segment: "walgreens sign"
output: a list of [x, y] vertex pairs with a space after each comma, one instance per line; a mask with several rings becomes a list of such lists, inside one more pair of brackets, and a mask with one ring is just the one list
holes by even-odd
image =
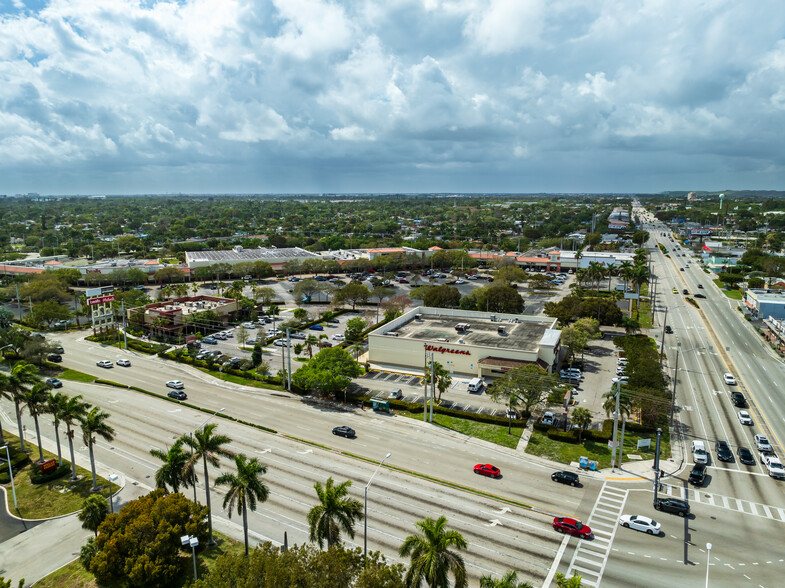
[[463, 349], [453, 349], [440, 346], [426, 345], [425, 348], [426, 351], [430, 351], [438, 353], [443, 353], [465, 355], [470, 355], [470, 351]]

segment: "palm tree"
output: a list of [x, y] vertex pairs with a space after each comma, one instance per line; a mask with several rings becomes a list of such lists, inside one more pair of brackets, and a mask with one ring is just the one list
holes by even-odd
[[22, 414], [24, 398], [30, 387], [40, 381], [37, 368], [35, 366], [24, 361], [18, 361], [11, 369], [4, 382], [7, 395], [14, 401], [19, 434], [20, 446], [21, 451], [26, 451], [24, 441], [24, 437], [21, 418]]
[[183, 451], [184, 438], [179, 438], [172, 446], [165, 451], [154, 449], [150, 450], [150, 455], [159, 459], [163, 462], [162, 466], [156, 471], [155, 476], [156, 488], [162, 488], [168, 493], [167, 486], [171, 486], [173, 494], [179, 492], [180, 486], [187, 488], [195, 484], [197, 480], [194, 467], [189, 467], [190, 454]]
[[581, 583], [582, 577], [574, 573], [572, 577], [568, 578], [561, 572], [555, 572], [554, 580], [558, 588], [581, 588]]
[[247, 512], [256, 510], [257, 501], [265, 502], [269, 495], [269, 489], [260, 477], [267, 472], [267, 466], [259, 462], [256, 457], [249, 459], [244, 454], [238, 454], [234, 456], [237, 474], [227, 472], [218, 477], [215, 482], [216, 485], [225, 485], [229, 487], [223, 503], [224, 509], [228, 506], [229, 518], [236, 505], [238, 514], [242, 514], [243, 520], [245, 552], [247, 558], [249, 553]]
[[[14, 400], [9, 391], [7, 383], [8, 377], [4, 374], [0, 373], [0, 400], [6, 399], [9, 400]], [[2, 423], [2, 419], [0, 419], [0, 445], [4, 445], [5, 443], [3, 432]]]
[[96, 436], [99, 436], [110, 443], [114, 438], [115, 431], [107, 422], [110, 415], [97, 407], [93, 407], [84, 417], [81, 422], [81, 426], [83, 437], [83, 441], [88, 448], [91, 465], [92, 478], [93, 482], [92, 491], [95, 492], [98, 490], [93, 447], [96, 440]]
[[517, 572], [514, 570], [509, 570], [502, 578], [497, 579], [490, 575], [483, 576], [480, 580], [480, 588], [533, 588], [532, 584], [526, 581], [518, 581], [517, 576]]
[[47, 399], [47, 412], [52, 415], [56, 438], [58, 461], [58, 467], [62, 465], [62, 458], [61, 445], [59, 435], [59, 427], [62, 420], [62, 415], [65, 407], [68, 401], [68, 397], [64, 394], [58, 392], [54, 394], [50, 392]]
[[73, 428], [76, 423], [81, 423], [85, 416], [89, 407], [88, 403], [82, 401], [82, 395], [68, 398], [59, 414], [62, 421], [66, 424], [67, 430], [66, 434], [69, 441], [69, 445], [72, 468], [72, 481], [77, 479], [76, 467], [73, 441], [75, 432]]
[[219, 467], [219, 457], [233, 457], [235, 453], [223, 447], [232, 441], [227, 435], [214, 434], [217, 423], [205, 424], [203, 428], [194, 432], [193, 436], [183, 438], [185, 443], [192, 448], [193, 452], [189, 459], [188, 466], [192, 468], [202, 459], [204, 468], [204, 478], [206, 493], [206, 505], [208, 509], [209, 544], [214, 545], [212, 530], [212, 519], [208, 470], [208, 463], [214, 467]]
[[304, 344], [308, 350], [309, 358], [313, 358], [313, 347], [318, 345], [319, 340], [314, 334], [308, 334], [305, 340]]
[[350, 538], [354, 538], [354, 527], [355, 522], [363, 519], [362, 503], [356, 499], [348, 497], [348, 490], [352, 483], [348, 480], [335, 486], [333, 478], [329, 476], [324, 487], [318, 481], [313, 485], [320, 503], [310, 510], [307, 518], [310, 529], [310, 541], [317, 542], [320, 548], [327, 542], [328, 548], [339, 542], [341, 530], [345, 531]]
[[49, 395], [51, 388], [48, 384], [39, 381], [30, 389], [26, 391], [23, 398], [31, 416], [33, 416], [39, 450], [39, 464], [44, 461], [38, 417], [47, 412]]
[[607, 276], [609, 282], [608, 286], [608, 290], [611, 291], [612, 280], [611, 278], [617, 274], [617, 269], [615, 263], [610, 263], [605, 267], [606, 274], [606, 278]]
[[[579, 427], [579, 433], [578, 442], [580, 445], [583, 432], [589, 427], [592, 421], [592, 416], [590, 411], [583, 407], [577, 407], [573, 410], [572, 419], [573, 423]], [[614, 409], [615, 407], [615, 397], [614, 399]]]
[[82, 502], [82, 509], [77, 516], [82, 523], [82, 528], [93, 531], [97, 537], [97, 530], [106, 517], [108, 509], [108, 503], [105, 497], [101, 495], [90, 495]]
[[455, 588], [464, 588], [468, 587], [465, 565], [462, 557], [456, 550], [466, 550], [467, 542], [459, 532], [445, 529], [447, 521], [444, 515], [435, 520], [428, 517], [416, 523], [422, 532], [406, 537], [399, 550], [400, 557], [411, 556], [411, 565], [405, 577], [405, 585], [410, 588], [420, 587], [423, 578], [430, 588], [446, 588], [450, 585], [448, 575], [452, 572]]
[[625, 290], [626, 291], [627, 284], [631, 276], [631, 273], [633, 268], [633, 264], [629, 261], [624, 260], [619, 266], [619, 275], [623, 278], [624, 282]]
[[[619, 395], [619, 411], [620, 415], [625, 416], [629, 418], [635, 407], [634, 402], [627, 392], [623, 387]], [[616, 404], [615, 401], [615, 385], [614, 388], [603, 395], [604, 401], [602, 406], [609, 418], [614, 413]]]

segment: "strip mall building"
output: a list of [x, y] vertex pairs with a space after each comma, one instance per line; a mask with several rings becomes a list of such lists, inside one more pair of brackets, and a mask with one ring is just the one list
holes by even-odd
[[426, 307], [418, 307], [369, 333], [369, 361], [377, 367], [422, 372], [428, 354], [452, 373], [474, 377], [498, 378], [511, 369], [534, 363], [550, 373], [560, 360], [560, 330], [556, 329], [556, 319], [548, 317], [495, 313]]

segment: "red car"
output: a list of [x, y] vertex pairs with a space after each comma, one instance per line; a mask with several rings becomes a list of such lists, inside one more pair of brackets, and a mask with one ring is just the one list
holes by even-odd
[[592, 536], [592, 532], [590, 528], [575, 519], [566, 517], [556, 517], [553, 521], [553, 526], [554, 530], [582, 538], [589, 538]]
[[500, 469], [490, 464], [478, 464], [474, 466], [474, 472], [478, 474], [494, 478], [497, 478], [501, 476]]

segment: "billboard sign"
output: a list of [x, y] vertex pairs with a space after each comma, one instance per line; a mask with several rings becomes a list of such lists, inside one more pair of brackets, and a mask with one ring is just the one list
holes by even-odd
[[87, 299], [87, 304], [91, 306], [93, 305], [111, 302], [116, 298], [112, 295], [108, 296], [104, 296], [93, 298]]
[[711, 229], [692, 229], [691, 231], [691, 235], [696, 236], [708, 236], [712, 234], [712, 233]]

